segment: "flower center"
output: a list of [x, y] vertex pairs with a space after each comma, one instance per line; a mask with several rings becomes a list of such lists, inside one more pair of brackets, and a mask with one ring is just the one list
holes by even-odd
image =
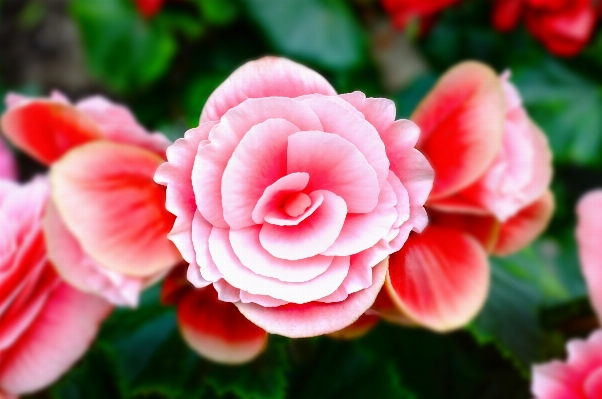
[[283, 209], [286, 214], [292, 217], [296, 217], [304, 213], [307, 208], [311, 205], [311, 200], [309, 196], [304, 193], [300, 192], [289, 196], [285, 202], [284, 201]]

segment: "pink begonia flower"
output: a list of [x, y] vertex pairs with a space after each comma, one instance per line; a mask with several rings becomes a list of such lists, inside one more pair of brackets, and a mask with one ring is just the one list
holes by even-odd
[[140, 290], [163, 275], [181, 260], [177, 250], [166, 237], [175, 218], [164, 209], [165, 189], [153, 181], [154, 172], [165, 159], [165, 151], [170, 142], [160, 134], [151, 135], [137, 123], [134, 117], [126, 108], [112, 103], [101, 97], [91, 97], [72, 105], [60, 93], [54, 93], [50, 99], [29, 99], [11, 93], [7, 98], [8, 110], [1, 119], [2, 130], [14, 145], [40, 162], [50, 166], [51, 199], [46, 209], [44, 225], [50, 259], [64, 279], [80, 290], [100, 295], [116, 305], [136, 306]]
[[215, 362], [230, 364], [240, 364], [250, 361], [260, 354], [267, 347], [267, 333], [244, 317], [233, 303], [219, 300], [217, 292], [211, 285], [201, 288], [194, 288], [187, 279], [187, 267], [183, 265], [172, 270], [163, 283], [161, 298], [162, 303], [176, 306], [178, 323], [184, 340], [199, 354]]
[[488, 292], [489, 278], [488, 252], [503, 256], [516, 251], [527, 245], [543, 231], [552, 216], [553, 199], [548, 189], [552, 175], [551, 154], [546, 138], [530, 119], [521, 104], [520, 96], [505, 74], [500, 78], [487, 66], [474, 62], [467, 62], [450, 69], [421, 103], [411, 118], [423, 130], [417, 148], [423, 152], [435, 170], [435, 182], [427, 203], [430, 223], [422, 234], [411, 234], [403, 249], [391, 256], [385, 286], [391, 301], [378, 301], [372, 310], [387, 320], [404, 324], [416, 324], [438, 331], [449, 331], [463, 326], [475, 316], [484, 304]]
[[16, 180], [17, 176], [17, 172], [14, 158], [12, 153], [0, 138], [0, 179]]
[[0, 241], [0, 397], [12, 397], [33, 392], [53, 383], [81, 357], [93, 341], [100, 325], [113, 307], [98, 297], [75, 290], [60, 278], [49, 261], [46, 251], [42, 223], [44, 209], [49, 195], [48, 181], [43, 178], [37, 178], [25, 185], [0, 180], [0, 224], [2, 228]]
[[[567, 346], [568, 352], [568, 358], [565, 362], [555, 361], [533, 367], [533, 375], [532, 392], [536, 399], [597, 399], [602, 397], [602, 330], [598, 329], [585, 340], [576, 339], [569, 342]], [[600, 320], [602, 320], [602, 250], [600, 244], [602, 236], [602, 190], [595, 190], [585, 195], [580, 201], [577, 207], [578, 225], [576, 231], [581, 266], [588, 288], [591, 302]]]
[[286, 59], [268, 57], [246, 64], [233, 73], [210, 97], [202, 112], [200, 126], [189, 131], [167, 151], [168, 161], [157, 170], [156, 181], [167, 185], [167, 208], [178, 217], [170, 236], [189, 265], [189, 280], [199, 288], [213, 284], [220, 300], [235, 303], [244, 316], [268, 332], [293, 337], [306, 337], [334, 332], [351, 324], [370, 307], [383, 284], [390, 254], [401, 249], [411, 230], [420, 231], [428, 224], [424, 204], [432, 187], [433, 170], [422, 154], [414, 148], [421, 131], [408, 120], [395, 120], [395, 106], [391, 100], [365, 97], [360, 91], [339, 96], [326, 80], [314, 71]]

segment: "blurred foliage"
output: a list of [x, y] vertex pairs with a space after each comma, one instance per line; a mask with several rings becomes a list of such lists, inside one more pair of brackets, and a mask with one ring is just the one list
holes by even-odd
[[[547, 135], [554, 152], [556, 173], [553, 187], [558, 207], [549, 231], [538, 242], [513, 257], [492, 259], [491, 293], [481, 314], [463, 332], [441, 335], [381, 323], [374, 331], [358, 341], [344, 342], [324, 338], [292, 340], [271, 336], [267, 352], [250, 364], [237, 367], [219, 366], [201, 359], [185, 345], [178, 332], [174, 310], [159, 306], [157, 287], [147, 293], [139, 310], [118, 309], [105, 324], [96, 344], [83, 360], [51, 389], [32, 397], [61, 399], [98, 398], [159, 398], [324, 399], [345, 397], [390, 399], [514, 399], [529, 398], [530, 365], [563, 355], [565, 339], [586, 334], [592, 327], [593, 316], [579, 269], [573, 232], [575, 202], [586, 190], [602, 185], [602, 33], [598, 35], [579, 57], [562, 60], [550, 55], [522, 28], [508, 34], [497, 33], [490, 25], [490, 1], [467, 1], [444, 12], [426, 36], [411, 35], [412, 43], [428, 67], [398, 90], [386, 91], [373, 53], [375, 16], [385, 18], [376, 1], [318, 0], [169, 0], [158, 15], [148, 20], [139, 15], [131, 0], [71, 0], [69, 11], [78, 28], [89, 72], [107, 94], [127, 104], [147, 127], [165, 132], [174, 141], [188, 128], [197, 126], [200, 112], [211, 92], [240, 64], [267, 54], [286, 56], [318, 70], [341, 92], [360, 90], [369, 95], [389, 97], [396, 101], [398, 116], [407, 118], [445, 70], [464, 59], [478, 59], [491, 65], [499, 72], [510, 69], [530, 114]], [[21, 14], [24, 26], [35, 25], [41, 14], [37, 1]], [[39, 86], [8, 83], [1, 78], [0, 91]]]

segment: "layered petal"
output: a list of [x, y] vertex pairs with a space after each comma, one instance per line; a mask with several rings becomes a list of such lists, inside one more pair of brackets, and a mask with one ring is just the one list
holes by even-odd
[[489, 286], [489, 271], [487, 255], [480, 244], [469, 235], [455, 229], [436, 226], [429, 226], [423, 233], [411, 235], [402, 249], [391, 256], [386, 285], [389, 294], [402, 313], [415, 322], [436, 331], [449, 331], [463, 326], [474, 317], [484, 304]]
[[291, 304], [275, 307], [265, 307], [252, 303], [235, 303], [241, 313], [251, 321], [268, 332], [294, 338], [308, 337], [331, 333], [342, 329], [352, 324], [371, 306], [384, 282], [388, 261], [384, 260], [373, 268], [373, 283], [369, 288], [350, 295], [344, 301], [330, 303], [312, 302], [300, 305]]
[[100, 141], [76, 148], [52, 166], [50, 174], [53, 201], [62, 220], [87, 254], [102, 266], [114, 271], [134, 276], [148, 277], [169, 268], [179, 261], [180, 256], [172, 243], [167, 240], [167, 234], [170, 230], [174, 220], [173, 216], [164, 209], [165, 199], [165, 189], [155, 184], [152, 179], [157, 167], [162, 163], [162, 159], [150, 151], [127, 145]]
[[434, 202], [468, 186], [481, 176], [494, 160], [501, 147], [506, 110], [504, 94], [501, 82], [493, 70], [483, 64], [472, 62], [465, 62], [453, 68], [443, 76], [435, 87], [420, 104], [411, 118], [422, 130], [418, 146], [434, 168], [436, 178], [429, 201]]
[[206, 102], [201, 115], [201, 123], [209, 121], [217, 121], [230, 109], [250, 98], [279, 97], [288, 97], [292, 98], [304, 95], [317, 93], [327, 95], [336, 95], [335, 89], [319, 74], [308, 68], [289, 60], [273, 57], [265, 57], [258, 60], [247, 63], [238, 69], [223, 83], [213, 93]]
[[77, 146], [102, 138], [102, 132], [94, 120], [76, 109], [70, 105], [50, 100], [31, 100], [9, 109], [2, 117], [0, 124], [5, 135], [15, 146], [42, 163], [48, 165], [58, 160], [68, 151]]

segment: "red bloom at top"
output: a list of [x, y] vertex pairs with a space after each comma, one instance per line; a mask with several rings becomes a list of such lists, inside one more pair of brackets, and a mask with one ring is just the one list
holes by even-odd
[[403, 28], [411, 19], [416, 18], [429, 17], [434, 15], [446, 8], [454, 4], [459, 2], [459, 0], [386, 0], [382, 0], [383, 6], [392, 17], [393, 18], [393, 22], [396, 27]]
[[134, 0], [137, 9], [140, 14], [145, 18], [149, 19], [153, 17], [158, 13], [159, 13], [163, 6], [165, 0]]
[[514, 29], [524, 14], [528, 30], [551, 52], [560, 56], [573, 56], [579, 53], [588, 42], [594, 29], [596, 21], [596, 10], [592, 0], [499, 0], [495, 3], [493, 18], [494, 25], [498, 30], [507, 31]]

